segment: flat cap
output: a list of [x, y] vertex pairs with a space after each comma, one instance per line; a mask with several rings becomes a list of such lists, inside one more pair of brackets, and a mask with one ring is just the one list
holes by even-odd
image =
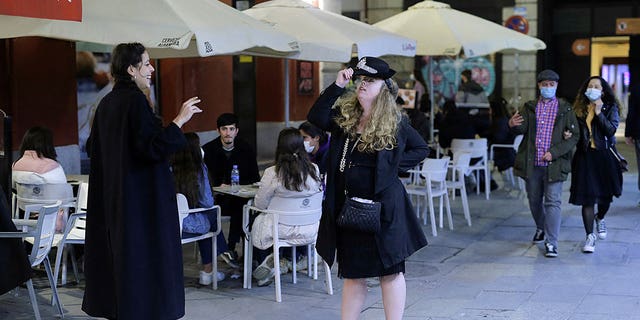
[[537, 75], [537, 82], [540, 82], [545, 80], [554, 81], [559, 81], [559, 75], [555, 72], [554, 71], [549, 69], [546, 69], [542, 71]]

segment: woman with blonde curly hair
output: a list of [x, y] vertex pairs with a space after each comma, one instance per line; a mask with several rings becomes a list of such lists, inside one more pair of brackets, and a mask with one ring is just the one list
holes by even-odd
[[[315, 103], [308, 116], [309, 121], [323, 130], [331, 132], [331, 138], [327, 174], [327, 185], [317, 243], [317, 251], [329, 265], [333, 264], [337, 248], [338, 275], [344, 279], [341, 314], [343, 319], [358, 319], [367, 294], [366, 277], [380, 277], [386, 319], [402, 319], [406, 297], [405, 270], [404, 260], [427, 243], [410, 201], [398, 176], [399, 171], [412, 168], [428, 156], [428, 147], [422, 138], [411, 126], [395, 102], [398, 90], [397, 85], [391, 78], [395, 72], [385, 61], [372, 57], [363, 57], [356, 66], [339, 71], [335, 82], [325, 90]], [[347, 197], [364, 199], [381, 203], [379, 232], [366, 232], [338, 225], [336, 221]], [[345, 92], [345, 87], [353, 78], [357, 83], [355, 92]]]

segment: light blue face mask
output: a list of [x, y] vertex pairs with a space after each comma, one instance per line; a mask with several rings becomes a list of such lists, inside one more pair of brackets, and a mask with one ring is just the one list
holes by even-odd
[[599, 99], [601, 97], [602, 91], [598, 89], [594, 88], [588, 88], [585, 93], [585, 96], [591, 101], [595, 101]]
[[548, 99], [555, 97], [557, 87], [542, 87], [540, 90], [540, 92], [543, 98]]

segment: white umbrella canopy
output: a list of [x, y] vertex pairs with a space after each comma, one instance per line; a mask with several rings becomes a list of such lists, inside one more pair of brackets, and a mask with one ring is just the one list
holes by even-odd
[[[416, 44], [414, 40], [386, 31], [363, 22], [317, 8], [305, 2], [298, 0], [272, 0], [258, 4], [242, 12], [252, 17], [272, 25], [278, 30], [294, 36], [299, 44], [299, 51], [291, 54], [285, 58], [300, 60], [330, 62], [348, 62], [355, 52], [359, 57], [368, 56], [396, 55], [405, 56], [415, 56], [415, 48]], [[284, 98], [285, 120], [285, 126], [289, 126], [289, 75], [288, 64], [285, 60]]]
[[[542, 50], [546, 48], [545, 43], [539, 39], [512, 30], [493, 22], [467, 13], [453, 9], [447, 4], [429, 0], [425, 0], [410, 7], [405, 11], [378, 22], [373, 26], [417, 40], [416, 54], [427, 56], [457, 56], [462, 49], [466, 57], [472, 57], [485, 55], [497, 52], [513, 52]], [[430, 119], [431, 125], [431, 140], [434, 136], [434, 109], [432, 106]], [[429, 85], [431, 105], [434, 105], [433, 83]], [[433, 82], [433, 75], [428, 78]]]
[[471, 57], [485, 55], [500, 51], [532, 51], [546, 49], [545, 43], [539, 39], [517, 32], [485, 19], [460, 11], [451, 8], [449, 4], [427, 0], [410, 7], [407, 10], [374, 24], [374, 26], [417, 40], [416, 54], [429, 56], [456, 55], [462, 50], [467, 57]]
[[348, 62], [355, 51], [359, 57], [368, 56], [396, 55], [405, 56], [414, 56], [416, 44], [414, 40], [408, 38], [347, 17], [320, 9], [300, 0], [273, 0], [258, 4], [249, 9], [242, 11], [252, 17], [270, 24], [278, 30], [292, 35], [296, 38], [301, 50], [286, 57], [298, 60], [334, 62]]
[[0, 38], [9, 38], [27, 36], [38, 36], [111, 45], [126, 42], [139, 42], [150, 49], [150, 55], [154, 58], [169, 57], [222, 55], [243, 52], [250, 54], [277, 56], [284, 56], [298, 49], [294, 37], [277, 31], [267, 24], [260, 22], [225, 4], [216, 0], [84, 0], [82, 4], [82, 22], [0, 15]]

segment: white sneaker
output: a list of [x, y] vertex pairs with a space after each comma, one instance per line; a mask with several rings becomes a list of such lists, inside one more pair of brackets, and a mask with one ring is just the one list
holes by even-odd
[[[213, 272], [208, 273], [203, 271], [200, 271], [199, 284], [204, 285], [208, 285], [212, 284], [213, 280]], [[217, 281], [221, 281], [225, 279], [225, 274], [222, 272], [217, 272], [216, 277], [217, 277]]]
[[257, 280], [262, 280], [268, 277], [272, 272], [273, 267], [274, 269], [273, 254], [269, 254], [265, 259], [253, 272], [253, 277]]
[[596, 218], [596, 228], [598, 236], [598, 238], [602, 240], [606, 239], [607, 235], [607, 228], [604, 219], [601, 220]]
[[270, 273], [264, 278], [257, 281], [257, 285], [260, 287], [267, 286], [273, 282], [274, 281], [275, 271], [274, 269], [271, 269]]
[[587, 235], [584, 246], [583, 245], [582, 251], [585, 253], [592, 253], [595, 251], [596, 235], [593, 233], [591, 233]]

